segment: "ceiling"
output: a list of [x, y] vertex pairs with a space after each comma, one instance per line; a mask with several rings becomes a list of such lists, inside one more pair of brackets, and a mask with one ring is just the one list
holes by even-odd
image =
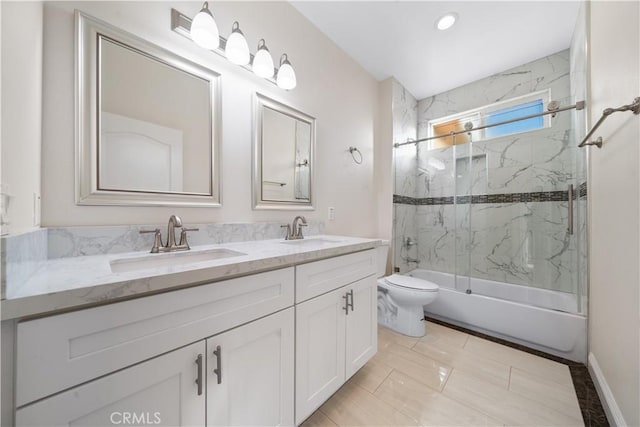
[[[580, 3], [579, 1], [469, 1], [465, 2], [449, 1], [293, 1], [292, 5], [378, 80], [394, 77], [419, 100], [434, 95], [565, 49], [569, 47]], [[450, 30], [440, 31], [435, 28], [435, 21], [447, 12], [458, 13], [458, 21]]]

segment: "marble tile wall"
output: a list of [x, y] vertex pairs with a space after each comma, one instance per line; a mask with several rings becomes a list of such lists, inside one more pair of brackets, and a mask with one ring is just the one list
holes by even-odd
[[575, 292], [576, 239], [571, 239], [567, 231], [567, 202], [533, 202], [529, 203], [504, 203], [441, 205], [419, 205], [417, 211], [420, 268], [516, 284], [526, 285], [566, 292]]
[[[417, 223], [415, 219], [416, 207], [404, 204], [394, 204], [394, 232], [392, 253], [394, 264], [403, 273], [411, 270], [416, 267], [416, 263], [410, 260], [418, 258], [417, 245], [405, 245], [406, 239], [411, 238], [417, 242]], [[393, 143], [402, 143], [410, 139], [415, 140], [417, 136], [417, 100], [398, 82], [393, 79], [392, 91], [393, 139]], [[394, 194], [402, 196], [415, 197], [418, 177], [416, 166], [417, 162], [416, 145], [410, 144], [394, 149]]]
[[[47, 259], [150, 250], [154, 239], [151, 234], [140, 235], [139, 231], [160, 228], [165, 240], [166, 232], [166, 224], [158, 225], [150, 225], [87, 227], [64, 227], [42, 228], [35, 231], [14, 236], [1, 237], [0, 242], [2, 249], [2, 296], [4, 300], [7, 283], [13, 288], [18, 287]], [[199, 231], [189, 232], [189, 242], [192, 246], [233, 242], [282, 238], [284, 232], [279, 221], [259, 223], [185, 224], [189, 228], [199, 228]], [[324, 222], [310, 221], [303, 234], [310, 236], [325, 233]]]
[[[396, 246], [400, 243], [397, 238], [414, 232], [410, 220], [415, 217], [418, 244], [415, 248], [422, 268], [573, 293], [577, 287], [576, 270], [580, 253], [579, 240], [567, 234], [568, 210], [566, 192], [569, 183], [582, 182], [583, 159], [575, 147], [574, 123], [584, 117], [583, 111], [562, 113], [549, 118], [550, 127], [541, 130], [449, 147], [427, 150], [427, 144], [419, 144], [417, 151], [415, 182], [411, 176], [411, 153], [408, 149], [396, 158], [397, 176], [396, 194], [415, 198], [396, 205]], [[537, 91], [550, 89], [552, 99], [558, 100], [564, 106], [575, 102], [577, 94], [573, 88], [584, 83], [570, 81], [570, 64], [581, 60], [568, 49], [524, 65], [417, 102], [417, 138], [427, 136], [427, 121]], [[507, 201], [513, 199], [512, 194], [524, 200], [518, 203], [495, 203], [491, 195]], [[396, 264], [401, 270], [415, 268], [396, 255]], [[407, 129], [406, 121], [394, 121], [394, 127], [401, 124]], [[460, 196], [474, 196], [472, 204]], [[416, 212], [412, 215], [410, 203], [414, 204]], [[457, 196], [457, 204], [451, 204], [453, 196]]]
[[395, 78], [392, 83], [392, 103], [393, 125], [393, 143], [400, 142], [405, 142], [409, 139], [416, 139], [417, 134], [418, 112], [418, 106], [416, 98], [401, 85]]
[[569, 81], [569, 48], [557, 53], [468, 84], [434, 96], [418, 101], [418, 134], [420, 138], [427, 136], [427, 124], [429, 120], [435, 119], [538, 91], [547, 89], [551, 89], [552, 100], [566, 101], [570, 94]]
[[47, 233], [46, 229], [39, 229], [34, 231], [11, 236], [2, 237], [0, 240], [1, 250], [1, 291], [1, 298], [4, 299], [6, 294], [6, 284], [9, 283], [19, 285], [25, 282], [28, 277], [48, 258]]
[[[573, 141], [571, 113], [558, 113], [555, 118], [549, 118], [551, 126], [541, 130], [491, 139], [458, 146], [452, 151], [447, 152], [449, 159], [444, 159], [441, 150], [426, 150], [426, 144], [422, 143], [419, 162], [419, 167], [425, 168], [436, 159], [445, 163], [445, 169], [433, 171], [431, 179], [435, 181], [442, 180], [438, 175], [449, 174], [453, 160], [471, 155], [479, 161], [472, 171], [473, 193], [491, 193], [565, 190], [574, 172], [575, 153], [570, 148]], [[438, 118], [541, 90], [550, 90], [552, 99], [560, 101], [561, 105], [568, 105], [574, 102], [570, 92], [569, 71], [569, 49], [535, 61], [418, 102], [418, 137], [426, 137], [429, 120]], [[421, 185], [418, 197], [426, 197], [428, 185]]]
[[[58, 258], [145, 250], [150, 249], [154, 238], [149, 234], [140, 234], [139, 230], [160, 229], [165, 240], [167, 224], [157, 225], [116, 226], [98, 227], [72, 227], [48, 228], [48, 250], [50, 259]], [[192, 246], [233, 242], [272, 239], [284, 237], [284, 231], [279, 222], [256, 223], [184, 224], [187, 228], [199, 228], [199, 230], [188, 233], [189, 242]], [[304, 230], [304, 235], [315, 235], [324, 233], [324, 222], [310, 222]]]

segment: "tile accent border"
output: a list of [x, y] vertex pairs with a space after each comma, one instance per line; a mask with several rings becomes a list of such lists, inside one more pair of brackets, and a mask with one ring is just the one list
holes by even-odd
[[604, 426], [608, 427], [609, 425], [605, 412], [588, 369], [584, 364], [559, 357], [499, 338], [471, 330], [430, 317], [425, 316], [425, 320], [481, 338], [519, 350], [560, 363], [567, 365], [570, 371], [574, 387], [584, 422], [587, 427]]
[[578, 188], [578, 192], [577, 190], [578, 196], [581, 200], [582, 199], [587, 197], [587, 182], [583, 182]]
[[392, 202], [411, 205], [450, 205], [455, 203], [460, 204], [509, 203], [533, 202], [568, 201], [568, 191], [552, 191], [548, 192], [513, 193], [497, 194], [492, 194], [457, 196], [433, 197], [415, 198], [406, 196], [394, 195]]
[[[393, 204], [420, 205], [444, 205], [459, 204], [516, 203], [539, 202], [559, 202], [568, 201], [568, 191], [550, 191], [546, 192], [534, 192], [512, 193], [490, 194], [455, 196], [432, 197], [418, 198], [394, 194], [393, 199]], [[583, 199], [587, 197], [587, 188], [586, 181], [580, 185], [575, 193], [575, 198]]]

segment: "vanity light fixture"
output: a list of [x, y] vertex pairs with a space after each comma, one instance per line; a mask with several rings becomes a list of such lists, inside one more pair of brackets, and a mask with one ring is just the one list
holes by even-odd
[[274, 74], [274, 65], [272, 57], [267, 47], [264, 39], [261, 39], [258, 43], [258, 48], [256, 53], [253, 59], [252, 69], [255, 74], [260, 77], [267, 78], [272, 78]]
[[171, 29], [177, 33], [191, 39], [198, 45], [228, 59], [229, 61], [286, 90], [290, 90], [296, 87], [297, 81], [295, 72], [288, 58], [287, 54], [283, 54], [280, 60], [279, 69], [274, 69], [274, 62], [264, 39], [260, 39], [255, 56], [251, 54], [245, 37], [239, 26], [238, 21], [233, 22], [231, 35], [226, 39], [220, 35], [215, 21], [206, 1], [205, 1], [201, 10], [193, 19], [175, 9], [171, 8]]
[[247, 65], [250, 61], [250, 54], [248, 45], [243, 33], [239, 28], [239, 24], [236, 20], [232, 26], [232, 32], [226, 43], [225, 50], [225, 54], [228, 60], [237, 65]]
[[190, 33], [192, 40], [201, 47], [212, 50], [218, 48], [219, 44], [219, 31], [212, 14], [208, 7], [208, 2], [205, 1], [201, 10], [194, 18], [191, 24]]
[[453, 12], [449, 12], [438, 19], [436, 23], [436, 28], [439, 30], [446, 30], [450, 28], [454, 25], [456, 21], [458, 16], [457, 14]]
[[280, 66], [277, 73], [276, 81], [277, 85], [283, 89], [288, 90], [295, 88], [297, 83], [296, 76], [294, 70], [289, 61], [286, 53], [281, 56], [280, 61]]

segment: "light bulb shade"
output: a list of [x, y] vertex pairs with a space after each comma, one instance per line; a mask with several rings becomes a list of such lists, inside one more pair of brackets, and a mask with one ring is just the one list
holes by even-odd
[[436, 22], [436, 26], [438, 30], [446, 30], [452, 27], [455, 23], [458, 15], [456, 13], [450, 12], [439, 18]]
[[204, 48], [212, 50], [218, 48], [219, 44], [219, 31], [212, 14], [208, 8], [208, 3], [205, 2], [202, 9], [193, 19], [191, 25], [190, 34], [193, 41], [198, 45]]
[[226, 43], [225, 50], [225, 54], [228, 60], [238, 65], [247, 65], [250, 61], [250, 54], [247, 42], [242, 32], [240, 31], [238, 22], [234, 22], [231, 35], [229, 37]]
[[265, 43], [264, 39], [261, 39], [258, 44], [258, 49], [253, 59], [252, 69], [254, 73], [258, 76], [264, 78], [272, 78], [274, 74], [274, 65], [273, 60], [269, 51]]
[[297, 84], [296, 76], [293, 68], [287, 58], [287, 54], [283, 54], [280, 61], [280, 66], [277, 73], [276, 81], [277, 85], [283, 89], [288, 90], [295, 88]]

